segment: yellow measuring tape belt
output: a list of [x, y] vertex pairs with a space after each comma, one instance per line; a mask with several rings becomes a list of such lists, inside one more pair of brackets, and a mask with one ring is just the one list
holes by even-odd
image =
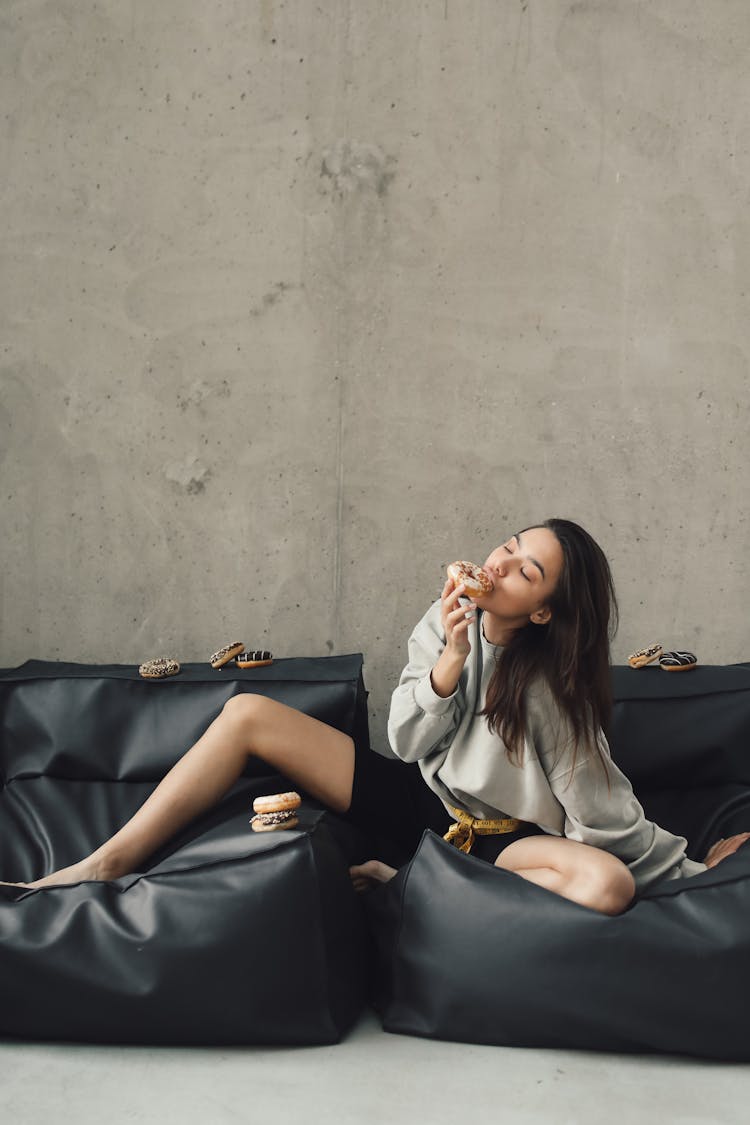
[[489, 835], [506, 834], [516, 831], [520, 826], [522, 822], [516, 818], [482, 819], [473, 817], [462, 809], [450, 807], [450, 811], [457, 820], [448, 830], [443, 838], [461, 851], [470, 854], [476, 835]]

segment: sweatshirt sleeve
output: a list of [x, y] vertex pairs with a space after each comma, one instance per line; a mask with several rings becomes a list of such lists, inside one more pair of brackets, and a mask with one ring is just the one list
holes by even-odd
[[547, 728], [554, 736], [546, 742], [540, 757], [554, 795], [563, 808], [565, 837], [606, 850], [621, 859], [632, 872], [638, 891], [662, 879], [687, 878], [706, 870], [705, 864], [688, 859], [686, 855], [687, 840], [683, 837], [674, 835], [648, 819], [627, 778], [613, 761], [603, 732], [599, 732], [599, 743], [606, 766], [606, 772], [598, 756], [579, 751], [577, 760], [572, 767], [572, 734], [565, 719], [547, 721]]
[[450, 697], [444, 698], [436, 694], [431, 684], [430, 673], [445, 646], [438, 600], [428, 611], [415, 628], [408, 642], [408, 663], [401, 674], [398, 685], [392, 696], [388, 724], [388, 736], [391, 748], [398, 757], [406, 762], [414, 762], [427, 756], [434, 751], [448, 746], [462, 716], [461, 692], [459, 687]]

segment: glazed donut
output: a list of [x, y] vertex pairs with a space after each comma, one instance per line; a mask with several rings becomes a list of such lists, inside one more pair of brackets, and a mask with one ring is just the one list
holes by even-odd
[[256, 815], [251, 819], [251, 827], [255, 832], [273, 831], [295, 827], [298, 823], [298, 819], [294, 812], [301, 806], [301, 799], [298, 793], [291, 791], [284, 793], [270, 795], [256, 798], [253, 802], [253, 809]]
[[455, 586], [464, 584], [466, 596], [473, 598], [486, 595], [492, 592], [494, 586], [488, 574], [480, 566], [468, 561], [457, 561], [450, 564], [447, 568], [448, 577], [452, 580]]
[[633, 668], [641, 668], [659, 659], [662, 654], [662, 646], [658, 643], [654, 643], [635, 652], [628, 657], [628, 664]]

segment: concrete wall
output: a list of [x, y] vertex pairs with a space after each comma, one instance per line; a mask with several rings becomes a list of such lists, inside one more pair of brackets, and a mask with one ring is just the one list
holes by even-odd
[[482, 558], [506, 533], [551, 514], [580, 520], [600, 540], [612, 561], [623, 613], [614, 659], [653, 639], [719, 664], [748, 658], [747, 367], [750, 344], [750, 79], [750, 7], [745, 0], [408, 0], [47, 0], [6, 0], [0, 7], [0, 310], [3, 539], [1, 664], [42, 658], [134, 662], [163, 653], [197, 661], [235, 637], [280, 656], [363, 650], [372, 697], [374, 742], [381, 746], [387, 697], [403, 662], [407, 632], [441, 588], [443, 566], [454, 557]]

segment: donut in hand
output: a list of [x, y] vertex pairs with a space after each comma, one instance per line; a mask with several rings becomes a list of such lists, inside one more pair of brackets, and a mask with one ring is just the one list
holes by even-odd
[[471, 598], [487, 595], [492, 592], [494, 586], [488, 574], [480, 566], [468, 561], [457, 561], [450, 564], [447, 568], [448, 577], [453, 581], [455, 587], [463, 583], [465, 590], [465, 595]]

